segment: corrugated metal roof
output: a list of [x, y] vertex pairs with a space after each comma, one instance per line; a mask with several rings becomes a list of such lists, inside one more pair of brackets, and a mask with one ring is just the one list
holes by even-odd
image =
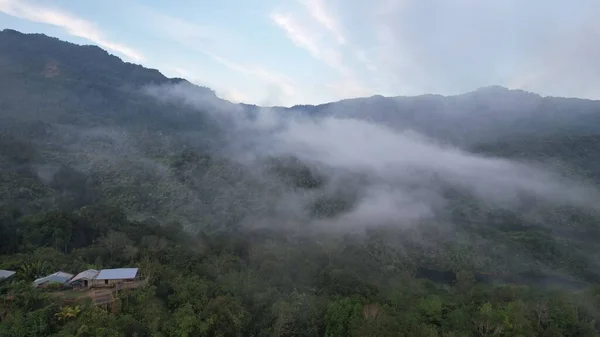
[[15, 271], [4, 270], [0, 270], [0, 280], [5, 279], [10, 277], [16, 273]]
[[61, 273], [60, 271], [53, 274], [40, 278], [36, 279], [33, 283], [36, 285], [40, 285], [41, 284], [50, 282], [65, 283], [70, 280], [73, 276], [73, 275], [68, 273], [62, 272]]
[[100, 271], [96, 278], [98, 280], [104, 280], [127, 279], [134, 279], [137, 274], [139, 268], [119, 268], [115, 269], [104, 269]]
[[98, 275], [99, 271], [94, 269], [90, 269], [79, 273], [68, 282], [71, 283], [72, 283], [78, 280], [82, 280], [81, 279], [85, 280], [89, 280], [93, 279]]

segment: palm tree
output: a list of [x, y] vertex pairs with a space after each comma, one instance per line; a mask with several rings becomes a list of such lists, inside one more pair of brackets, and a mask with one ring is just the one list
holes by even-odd
[[78, 305], [74, 307], [66, 306], [62, 307], [60, 311], [54, 315], [57, 319], [59, 321], [66, 321], [77, 317], [81, 311], [81, 309], [79, 305]]
[[38, 261], [33, 262], [25, 263], [18, 269], [17, 274], [23, 279], [28, 281], [32, 281], [38, 278], [44, 276], [47, 272], [48, 274], [49, 266], [44, 260], [44, 262]]

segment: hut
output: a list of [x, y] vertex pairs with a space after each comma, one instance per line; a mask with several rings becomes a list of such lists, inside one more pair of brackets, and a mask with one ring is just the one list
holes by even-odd
[[53, 274], [43, 277], [37, 279], [33, 281], [34, 286], [39, 287], [44, 287], [51, 284], [66, 284], [74, 275], [64, 272], [60, 271]]
[[86, 289], [92, 286], [93, 281], [99, 273], [99, 271], [94, 269], [88, 269], [78, 274], [72, 278], [68, 281], [68, 285], [69, 285], [76, 289]]
[[142, 279], [140, 273], [138, 272], [138, 268], [119, 268], [115, 269], [104, 269], [100, 271], [93, 281], [92, 286], [96, 288], [109, 287], [124, 286], [128, 288], [134, 288]]

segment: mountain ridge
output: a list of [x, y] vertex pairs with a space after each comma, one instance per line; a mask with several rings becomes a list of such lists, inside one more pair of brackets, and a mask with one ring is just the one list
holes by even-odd
[[[346, 101], [363, 100], [377, 98], [396, 99], [417, 98], [438, 97], [447, 98], [476, 95], [477, 94], [518, 93], [522, 93], [535, 96], [552, 98], [573, 99], [587, 101], [599, 101], [575, 97], [551, 96], [543, 96], [537, 93], [521, 89], [512, 89], [499, 85], [492, 84], [474, 89], [474, 90], [459, 94], [447, 95], [435, 93], [425, 93], [411, 96], [401, 95], [385, 96], [378, 94], [374, 94], [370, 96], [348, 98], [316, 104], [298, 104], [290, 106], [265, 106], [265, 107], [285, 109], [297, 109], [303, 107], [317, 107], [324, 106]], [[10, 28], [6, 28], [0, 31], [0, 34], [16, 36], [21, 38], [28, 37], [39, 39], [45, 39], [74, 47], [79, 47], [91, 50], [95, 53], [112, 58], [126, 65], [144, 69], [146, 71], [156, 74], [156, 78], [162, 80], [167, 83], [189, 83], [200, 88], [207, 89], [213, 92], [215, 90], [189, 82], [187, 79], [177, 77], [171, 78], [167, 77], [155, 68], [150, 68], [140, 64], [126, 61], [94, 44], [79, 44], [67, 41], [41, 33], [24, 33]], [[239, 104], [250, 106], [257, 106], [259, 105], [242, 102]]]
[[[600, 134], [600, 102], [587, 99], [544, 97], [534, 93], [497, 86], [487, 86], [464, 94], [449, 96], [433, 94], [385, 97], [380, 95], [355, 98], [315, 105], [298, 105], [290, 107], [263, 107], [253, 104], [233, 103], [218, 97], [212, 89], [196, 85], [184, 79], [166, 77], [157, 70], [126, 62], [96, 46], [82, 46], [42, 34], [25, 34], [14, 30], [6, 29], [0, 32], [0, 75], [5, 79], [0, 85], [0, 118], [4, 118], [4, 129], [13, 133], [20, 130], [22, 136], [37, 130], [46, 130], [56, 123], [68, 125], [122, 127], [137, 132], [166, 132], [173, 134], [204, 132], [204, 142], [213, 142], [219, 138], [215, 130], [229, 127], [214, 120], [219, 111], [235, 111], [234, 115], [252, 118], [262, 109], [269, 109], [276, 114], [311, 117], [319, 119], [328, 118], [357, 119], [379, 124], [398, 131], [412, 130], [434, 139], [467, 149], [495, 148], [488, 144], [505, 143], [512, 139], [534, 138], [540, 140], [559, 135], [573, 137], [587, 137]], [[193, 104], [202, 104], [200, 111]], [[179, 97], [175, 102], [174, 95]]]

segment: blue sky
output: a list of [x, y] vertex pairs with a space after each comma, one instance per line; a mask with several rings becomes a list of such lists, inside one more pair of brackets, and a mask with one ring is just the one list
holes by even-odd
[[600, 19], [600, 0], [561, 1], [557, 0], [230, 0], [211, 1], [207, 0], [136, 0], [72, 1], [0, 0], [0, 29], [10, 28], [29, 33], [39, 32], [81, 44], [96, 44], [127, 61], [158, 69], [169, 77], [183, 77], [195, 83], [213, 88], [219, 96], [230, 100], [267, 105], [313, 104], [360, 96], [381, 95], [413, 95], [425, 93], [455, 94], [494, 84], [534, 91], [544, 95], [571, 96], [600, 99]]

